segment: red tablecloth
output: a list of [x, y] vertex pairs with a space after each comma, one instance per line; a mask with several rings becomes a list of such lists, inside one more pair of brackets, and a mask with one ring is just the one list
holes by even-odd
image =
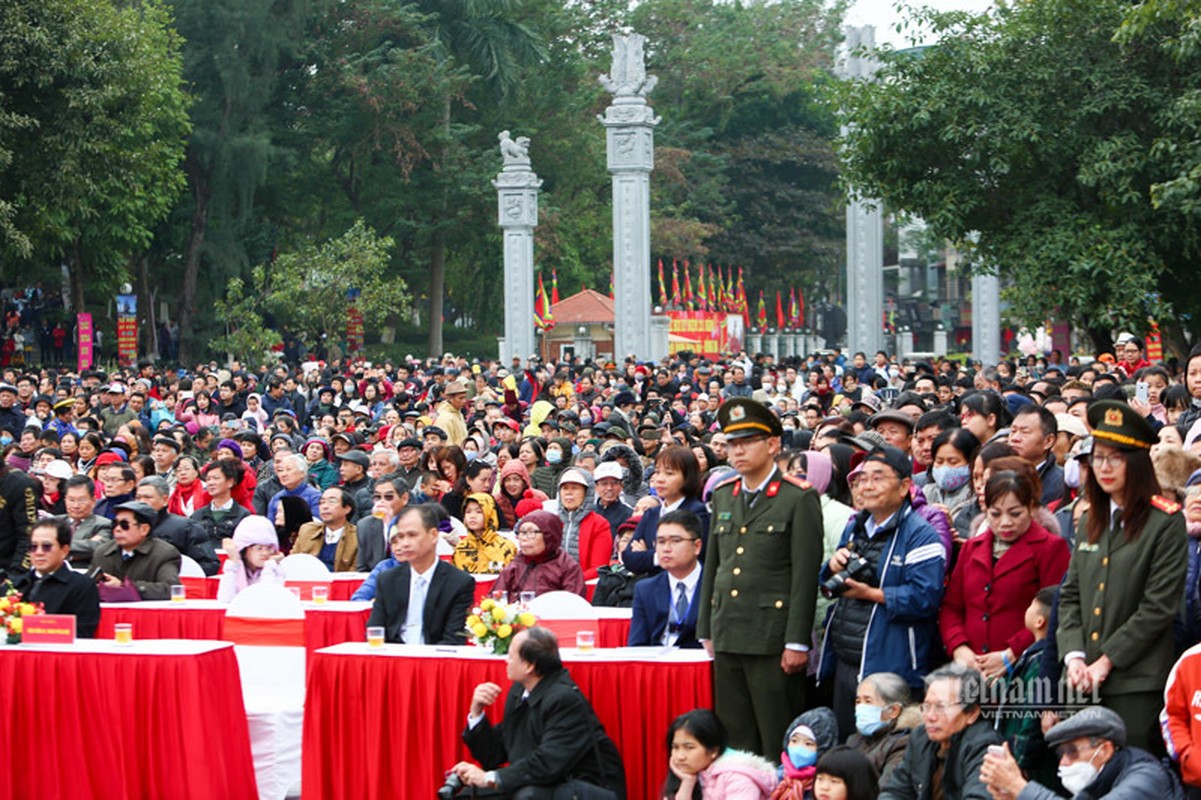
[[[472, 649], [390, 646], [374, 651], [362, 644], [346, 644], [310, 655], [303, 744], [305, 753], [322, 753], [320, 758], [304, 758], [302, 783], [304, 800], [335, 800], [433, 797], [447, 767], [470, 757], [460, 738], [475, 685], [490, 680], [508, 688], [503, 658], [483, 656]], [[622, 754], [627, 776], [629, 799], [656, 798], [666, 774], [668, 756], [662, 740], [669, 724], [679, 714], [697, 707], [712, 707], [711, 665], [700, 650], [665, 655], [642, 648], [581, 657], [565, 650], [563, 658], [573, 678], [593, 704], [600, 720]], [[493, 721], [498, 720], [503, 702], [489, 710]]]
[[618, 617], [601, 617], [598, 621], [598, 627], [597, 646], [603, 648], [625, 647], [628, 641], [631, 619], [629, 615]]
[[256, 800], [257, 791], [237, 662], [231, 644], [219, 642], [145, 642], [123, 647], [103, 641], [81, 641], [73, 646], [0, 646], [0, 741], [4, 742], [4, 769], [0, 773], [0, 796], [11, 798], [176, 798]]
[[[188, 601], [181, 604], [166, 600], [124, 604], [102, 604], [100, 621], [96, 634], [96, 639], [112, 639], [113, 625], [120, 622], [132, 623], [134, 640], [163, 639], [198, 639], [221, 640], [226, 638], [224, 631], [226, 606], [212, 601]], [[325, 604], [305, 604], [304, 638], [306, 650], [311, 651], [343, 642], [362, 642], [365, 638], [366, 623], [370, 613], [370, 605], [332, 601]]]

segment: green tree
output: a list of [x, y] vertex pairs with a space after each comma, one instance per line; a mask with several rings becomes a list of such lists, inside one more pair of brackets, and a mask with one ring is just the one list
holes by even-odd
[[405, 284], [390, 274], [390, 256], [395, 244], [390, 237], [380, 237], [359, 219], [340, 237], [318, 244], [309, 243], [296, 250], [281, 254], [267, 272], [263, 305], [282, 324], [310, 339], [336, 341], [344, 337], [349, 306], [355, 302], [362, 311], [366, 326], [379, 326], [393, 313], [407, 309], [410, 301]]
[[267, 272], [263, 264], [253, 267], [248, 284], [240, 277], [229, 278], [224, 297], [217, 298], [214, 302], [215, 318], [225, 326], [225, 333], [212, 340], [210, 346], [214, 352], [226, 355], [252, 365], [265, 363], [271, 360], [270, 353], [283, 342], [280, 333], [266, 325], [264, 317], [268, 291]]
[[102, 0], [10, 0], [0, 6], [0, 246], [24, 279], [37, 270], [47, 273], [63, 261], [69, 267], [72, 305], [77, 312], [85, 307], [85, 289], [107, 293], [128, 276], [128, 263], [148, 245], [154, 225], [168, 213], [184, 184], [179, 167], [188, 130], [187, 101], [181, 86], [180, 42], [165, 7], [151, 0], [118, 4]]
[[1003, 277], [1014, 322], [1033, 324], [1052, 316], [1068, 319], [1087, 332], [1097, 348], [1109, 348], [1113, 328], [1145, 329], [1148, 316], [1169, 321], [1177, 311], [1171, 285], [1190, 272], [1198, 242], [1196, 221], [1179, 209], [1153, 203], [1152, 189], [1174, 174], [1171, 160], [1157, 142], [1163, 132], [1164, 115], [1184, 80], [1196, 81], [1153, 45], [1122, 45], [1113, 38], [1131, 5], [1120, 0], [1041, 0], [999, 7], [991, 16], [927, 15], [941, 42], [918, 53], [884, 51], [877, 81], [846, 83], [835, 98], [849, 127], [844, 141], [845, 178], [856, 190], [926, 219], [936, 234], [961, 243], [978, 231], [973, 268], [995, 270]]
[[189, 138], [185, 165], [191, 206], [179, 209], [187, 218], [188, 236], [181, 246], [183, 253], [178, 299], [181, 360], [188, 362], [193, 350], [198, 281], [203, 263], [214, 277], [238, 270], [248, 263], [245, 224], [255, 211], [255, 193], [265, 182], [276, 151], [274, 140], [277, 133], [270, 113], [283, 61], [300, 45], [307, 4], [301, 0], [173, 0], [178, 27], [186, 42], [184, 53], [185, 75], [196, 99], [191, 111], [193, 130]]

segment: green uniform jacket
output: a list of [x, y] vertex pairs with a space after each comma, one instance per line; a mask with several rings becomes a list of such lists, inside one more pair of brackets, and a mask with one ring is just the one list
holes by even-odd
[[817, 581], [823, 553], [823, 525], [819, 494], [805, 482], [775, 473], [752, 508], [747, 507], [739, 478], [726, 483], [714, 490], [708, 547], [702, 558], [704, 563], [697, 631], [698, 638], [711, 640], [716, 651], [748, 655], [780, 654], [787, 643], [810, 645], [817, 594]]
[[[1187, 566], [1187, 538], [1185, 522], [1181, 512], [1168, 513], [1153, 504], [1145, 529], [1135, 541], [1127, 543], [1122, 528], [1108, 530], [1094, 546], [1086, 541], [1087, 512], [1081, 519], [1067, 575], [1061, 588], [1057, 642], [1061, 660], [1071, 651], [1084, 651], [1088, 664], [1104, 654], [1113, 662], [1113, 669], [1101, 688], [1101, 695], [1161, 691], [1174, 661], [1172, 623], [1181, 606]], [[1170, 509], [1176, 505], [1158, 499], [1154, 502]]]

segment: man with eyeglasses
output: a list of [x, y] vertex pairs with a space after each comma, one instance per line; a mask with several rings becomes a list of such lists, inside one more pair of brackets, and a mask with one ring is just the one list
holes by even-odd
[[921, 800], [925, 798], [944, 798], [948, 800], [963, 800], [988, 797], [981, 771], [988, 748], [1003, 742], [990, 721], [981, 716], [981, 703], [986, 697], [983, 677], [977, 670], [953, 663], [932, 672], [925, 681], [925, 700], [920, 706], [923, 724], [914, 729], [904, 757], [889, 775], [879, 794], [879, 800]]
[[[1045, 735], [1046, 742], [1059, 756], [1058, 779], [1071, 797], [1085, 797], [1096, 800], [1109, 797], [1124, 800], [1174, 800], [1183, 796], [1175, 779], [1156, 757], [1140, 749], [1126, 746], [1126, 728], [1121, 716], [1107, 708], [1098, 706], [1085, 709], [1051, 728]], [[1018, 798], [1022, 800], [1058, 800], [1061, 796], [1050, 788], [1026, 779], [1006, 746], [1004, 753], [986, 754], [981, 772], [981, 778], [994, 798]]]
[[710, 528], [699, 600], [697, 637], [714, 657], [715, 711], [728, 727], [731, 747], [774, 758], [789, 723], [804, 708], [806, 670], [817, 596], [817, 576], [823, 553], [823, 521], [818, 493], [805, 481], [785, 474], [776, 467], [783, 430], [780, 420], [768, 407], [748, 397], [734, 397], [723, 403], [716, 416], [726, 438], [730, 464], [740, 474], [713, 490]]
[[359, 572], [370, 572], [388, 556], [390, 538], [394, 521], [410, 501], [410, 487], [399, 473], [391, 473], [378, 479], [372, 492], [371, 515], [360, 520], [357, 526], [358, 543], [357, 568]]
[[100, 584], [116, 590], [129, 581], [143, 600], [169, 600], [171, 586], [178, 584], [181, 559], [179, 551], [166, 541], [150, 536], [151, 529], [158, 516], [154, 509], [142, 502], [132, 501], [116, 506], [113, 527], [113, 540], [98, 547], [93, 557], [92, 565], [101, 569]]
[[683, 509], [666, 513], [659, 521], [655, 541], [658, 564], [662, 569], [660, 573], [635, 585], [631, 624], [628, 636], [628, 646], [647, 646], [662, 645], [668, 647], [697, 648], [701, 646], [695, 637], [698, 611], [697, 595], [700, 587], [702, 569], [699, 559], [702, 550], [701, 521], [695, 514]]
[[42, 520], [35, 524], [30, 533], [30, 549], [31, 568], [14, 579], [14, 587], [21, 592], [24, 601], [43, 605], [46, 614], [73, 614], [76, 618], [76, 633], [79, 638], [93, 638], [100, 616], [99, 595], [94, 581], [72, 570], [67, 563], [71, 548], [72, 533], [69, 525], [63, 518]]
[[855, 491], [863, 510], [851, 518], [834, 555], [821, 572], [822, 589], [829, 596], [837, 599], [828, 616], [818, 680], [833, 681], [833, 707], [841, 730], [853, 730], [856, 689], [865, 676], [880, 672], [898, 673], [913, 689], [920, 689], [937, 636], [937, 616], [943, 589], [946, 551], [935, 528], [910, 504], [911, 461], [909, 455], [889, 445], [880, 445], [871, 450], [862, 463]]

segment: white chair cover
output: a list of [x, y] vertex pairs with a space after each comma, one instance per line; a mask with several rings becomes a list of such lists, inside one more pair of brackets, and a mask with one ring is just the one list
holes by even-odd
[[202, 578], [206, 577], [204, 572], [200, 565], [193, 559], [185, 554], [181, 554], [181, 563], [179, 573], [180, 577], [193, 577]]
[[320, 581], [330, 579], [330, 569], [314, 555], [293, 553], [285, 557], [281, 562], [287, 580], [297, 580]]
[[562, 591], [552, 591], [536, 597], [530, 604], [530, 611], [542, 619], [563, 619], [594, 620], [598, 619], [596, 609], [584, 598], [572, 592]]
[[301, 602], [286, 588], [278, 584], [257, 583], [248, 587], [236, 595], [226, 611], [227, 617], [242, 617], [268, 619], [304, 619], [305, 615]]

